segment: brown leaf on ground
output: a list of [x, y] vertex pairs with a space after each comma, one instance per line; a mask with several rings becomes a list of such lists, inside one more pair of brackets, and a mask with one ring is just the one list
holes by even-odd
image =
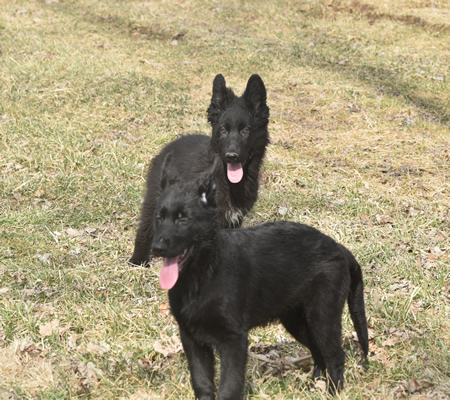
[[52, 321], [51, 321], [46, 324], [42, 325], [39, 327], [39, 331], [40, 335], [44, 337], [49, 336], [53, 335], [51, 334], [59, 333], [59, 321], [60, 320], [56, 319]]
[[383, 225], [388, 224], [392, 224], [392, 222], [393, 222], [391, 217], [384, 215], [382, 215], [376, 214], [375, 217], [378, 223], [378, 224]]
[[317, 380], [314, 385], [318, 390], [322, 392], [326, 392], [326, 382], [323, 380]]
[[421, 211], [412, 207], [409, 208], [405, 211], [407, 212], [405, 212], [408, 217], [414, 217], [420, 214]]
[[156, 341], [153, 343], [153, 347], [155, 351], [161, 354], [165, 357], [166, 357], [170, 354], [174, 354], [182, 351], [182, 346], [181, 342], [178, 337], [174, 335], [175, 336], [169, 337], [165, 336], [165, 342], [163, 343], [159, 342], [161, 341]]
[[370, 347], [370, 351], [371, 359], [379, 362], [383, 364], [387, 367], [392, 367], [396, 364], [394, 360], [390, 358], [390, 354], [384, 349], [372, 344]]
[[390, 337], [383, 341], [382, 344], [384, 346], [395, 346], [396, 344], [399, 340], [399, 338], [395, 337]]
[[408, 381], [401, 381], [397, 382], [397, 385], [393, 388], [392, 392], [395, 396], [400, 398], [405, 397], [411, 394], [418, 393], [425, 389], [426, 389], [431, 387], [435, 385], [430, 381], [424, 380], [419, 381], [415, 379]]
[[72, 228], [67, 228], [66, 231], [67, 236], [72, 238], [75, 237], [82, 236], [83, 234], [83, 232]]
[[19, 351], [22, 353], [27, 353], [34, 356], [41, 355], [43, 351], [42, 349], [31, 343], [32, 344], [23, 344], [19, 347]]
[[170, 309], [169, 304], [168, 302], [164, 302], [160, 304], [159, 308], [159, 312], [164, 315], [169, 313]]
[[446, 238], [444, 234], [438, 231], [434, 237], [435, 241], [440, 242], [444, 241]]
[[90, 342], [89, 342], [86, 347], [86, 351], [92, 353], [99, 355], [102, 355], [106, 353], [110, 350], [111, 346], [104, 342], [97, 344]]
[[16, 281], [20, 283], [25, 282], [27, 279], [24, 275], [19, 272], [16, 272], [13, 276]]
[[82, 394], [88, 392], [92, 387], [96, 385], [99, 380], [99, 376], [101, 376], [101, 371], [95, 367], [95, 366], [92, 362], [88, 362], [72, 361], [72, 368], [78, 377], [76, 390], [78, 394]]
[[0, 393], [0, 399], [3, 400], [13, 400], [15, 398], [14, 393], [7, 391], [5, 391]]
[[375, 378], [373, 381], [366, 386], [368, 388], [366, 389], [372, 390], [377, 389], [381, 384], [381, 379], [379, 378]]
[[68, 347], [69, 351], [72, 350], [76, 350], [77, 348], [77, 344], [76, 344], [78, 337], [79, 336], [75, 333], [74, 333], [69, 337], [68, 342]]
[[50, 304], [36, 304], [34, 308], [35, 312], [38, 313], [46, 314], [46, 313], [50, 314], [54, 314], [54, 307]]

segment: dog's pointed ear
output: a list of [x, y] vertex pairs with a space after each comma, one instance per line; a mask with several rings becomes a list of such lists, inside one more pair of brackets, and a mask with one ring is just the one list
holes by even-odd
[[173, 184], [178, 181], [179, 174], [177, 169], [173, 160], [173, 156], [172, 151], [165, 156], [162, 166], [161, 173], [160, 186], [163, 191], [167, 186], [168, 186]]
[[198, 196], [199, 194], [201, 204], [206, 207], [211, 207], [216, 208], [217, 204], [216, 199], [216, 185], [217, 187], [216, 181], [214, 175], [210, 174], [212, 175], [208, 175], [207, 179], [199, 186], [198, 191]]
[[247, 106], [252, 114], [256, 114], [262, 111], [268, 110], [268, 107], [266, 103], [267, 99], [267, 95], [265, 86], [260, 76], [255, 74], [249, 78], [243, 97]]
[[218, 74], [214, 79], [213, 83], [212, 96], [210, 105], [207, 111], [208, 117], [208, 121], [213, 125], [217, 123], [220, 116], [226, 109], [229, 105], [234, 95], [232, 91], [226, 87], [225, 79], [222, 74]]

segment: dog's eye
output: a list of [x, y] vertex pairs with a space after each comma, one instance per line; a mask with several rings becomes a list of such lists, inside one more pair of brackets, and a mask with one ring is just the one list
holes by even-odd
[[246, 135], [248, 135], [250, 133], [250, 129], [247, 127], [245, 127], [245, 128], [241, 130], [241, 134]]
[[175, 224], [178, 225], [183, 225], [187, 222], [187, 218], [183, 216], [183, 214], [182, 213], [178, 213], [177, 217], [175, 221]]
[[225, 129], [227, 128], [221, 127], [220, 132], [223, 136], [224, 135], [228, 134], [228, 131]]
[[175, 222], [175, 224], [179, 226], [181, 225], [185, 225], [187, 222], [187, 218], [183, 218], [185, 217], [181, 218], [178, 218]]

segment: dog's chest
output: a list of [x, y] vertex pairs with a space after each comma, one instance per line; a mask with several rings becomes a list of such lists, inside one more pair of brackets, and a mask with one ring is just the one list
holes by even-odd
[[242, 221], [244, 217], [244, 213], [243, 211], [239, 209], [234, 207], [230, 207], [230, 209], [226, 210], [225, 215], [224, 215], [227, 222], [229, 226], [240, 226], [241, 222]]
[[201, 297], [195, 299], [191, 299], [180, 307], [172, 310], [178, 324], [188, 331], [193, 336], [199, 341], [213, 345], [223, 340], [223, 338], [231, 333], [230, 329], [231, 327], [227, 321], [227, 319], [220, 310], [222, 309], [220, 301], [217, 297], [213, 298], [207, 296]]

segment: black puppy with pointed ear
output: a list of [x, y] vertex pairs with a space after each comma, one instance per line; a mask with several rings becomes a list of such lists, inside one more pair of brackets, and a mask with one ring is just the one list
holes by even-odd
[[173, 184], [177, 182], [179, 178], [179, 174], [173, 161], [173, 153], [171, 152], [166, 155], [163, 163], [162, 168], [160, 184], [161, 190], [164, 190], [168, 186]]
[[[190, 135], [184, 136], [168, 144], [153, 160], [147, 178], [147, 189], [142, 208], [140, 225], [136, 235], [134, 253], [130, 260], [130, 264], [137, 265], [146, 264], [151, 258], [151, 245], [154, 233], [153, 222], [156, 204], [163, 189], [175, 182], [192, 182], [208, 173], [214, 177], [217, 192], [216, 199], [217, 223], [224, 228], [235, 228], [241, 225], [244, 217], [254, 205], [258, 194], [260, 170], [269, 140], [268, 132], [269, 108], [266, 103], [267, 97], [265, 86], [260, 76], [255, 74], [250, 77], [242, 96], [238, 96], [227, 86], [223, 75], [218, 74], [213, 81], [211, 102], [207, 112], [208, 118], [212, 128], [212, 136], [198, 135]], [[164, 160], [169, 153], [172, 165]]]
[[[242, 97], [244, 107], [252, 114], [256, 116], [258, 113], [262, 123], [268, 123], [269, 113], [269, 109], [266, 103], [267, 97], [265, 86], [260, 76], [254, 73], [248, 80], [246, 88]], [[214, 126], [218, 124], [221, 116], [230, 106], [236, 97], [233, 91], [226, 87], [226, 83], [223, 75], [218, 74], [213, 81], [213, 93], [210, 105], [208, 109], [208, 121]]]

